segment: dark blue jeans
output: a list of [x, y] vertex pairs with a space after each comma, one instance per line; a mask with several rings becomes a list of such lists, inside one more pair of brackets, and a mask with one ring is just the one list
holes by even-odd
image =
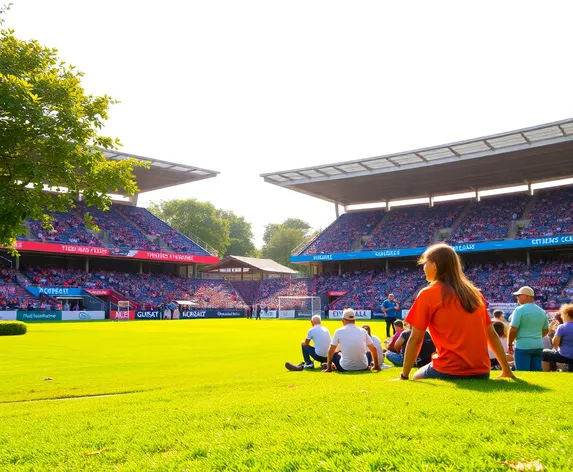
[[465, 376], [461, 375], [454, 375], [450, 374], [442, 373], [438, 371], [433, 368], [432, 363], [430, 363], [419, 369], [418, 373], [419, 372], [423, 372], [423, 378], [434, 379], [450, 380], [471, 379], [490, 379], [490, 373], [488, 372], [483, 374], [469, 375]]
[[[342, 356], [340, 352], [340, 351], [336, 352], [335, 352], [332, 359], [332, 363], [336, 366], [336, 370], [339, 372], [346, 372], [346, 371], [340, 364], [340, 363]], [[366, 354], [368, 361], [369, 365], [372, 361], [372, 356], [370, 352], [367, 352]], [[368, 369], [363, 369], [366, 370]]]
[[542, 371], [542, 355], [543, 349], [521, 349], [515, 348], [514, 353], [514, 358], [516, 371]]
[[313, 362], [312, 358], [313, 359], [321, 363], [326, 362], [327, 362], [327, 358], [317, 355], [315, 351], [315, 347], [313, 346], [302, 344], [302, 352], [304, 360], [306, 364], [312, 364]]

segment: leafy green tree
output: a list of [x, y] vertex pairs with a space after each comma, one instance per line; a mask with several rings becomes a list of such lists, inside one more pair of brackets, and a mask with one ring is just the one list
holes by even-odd
[[[49, 228], [49, 211], [66, 211], [82, 193], [86, 204], [105, 209], [110, 205], [109, 193], [134, 194], [137, 190], [133, 168], [144, 164], [132, 159], [117, 161], [107, 160], [100, 148], [117, 148], [119, 140], [99, 135], [107, 116], [108, 108], [115, 102], [111, 97], [87, 95], [81, 84], [83, 74], [59, 59], [56, 49], [47, 48], [34, 41], [24, 41], [17, 38], [12, 30], [0, 29], [0, 245], [12, 247], [16, 236], [24, 232], [23, 222], [28, 218], [43, 220]], [[0, 9], [0, 21], [7, 7]], [[90, 216], [86, 214], [86, 222], [91, 222]]]
[[290, 263], [290, 257], [293, 249], [302, 242], [304, 237], [300, 230], [286, 227], [281, 227], [274, 231], [268, 243], [264, 245], [261, 252], [263, 258], [268, 258], [288, 267], [292, 267], [298, 270], [297, 266]]
[[239, 256], [256, 257], [256, 250], [253, 241], [254, 237], [251, 224], [244, 219], [246, 218], [236, 215], [233, 211], [218, 210], [218, 216], [224, 220], [229, 221], [230, 227], [230, 244], [225, 253], [225, 256], [232, 255]]
[[269, 243], [274, 232], [282, 228], [287, 228], [299, 230], [303, 236], [307, 236], [311, 229], [311, 225], [301, 219], [295, 218], [288, 218], [283, 222], [279, 224], [274, 223], [270, 223], [265, 226], [265, 230], [263, 236], [263, 240], [265, 244]]
[[174, 228], [189, 237], [193, 239], [197, 238], [205, 242], [214, 248], [220, 256], [224, 255], [231, 243], [230, 236], [230, 221], [220, 217], [219, 213], [215, 206], [209, 202], [201, 202], [195, 199], [176, 199], [157, 203], [152, 203], [148, 209], [154, 214]]
[[305, 240], [309, 237], [311, 229], [310, 224], [298, 218], [289, 218], [279, 224], [271, 223], [266, 225], [263, 240], [265, 243], [261, 251], [262, 257], [272, 259], [281, 264], [302, 272], [306, 272], [306, 267], [298, 264], [290, 264], [290, 258], [293, 250]]

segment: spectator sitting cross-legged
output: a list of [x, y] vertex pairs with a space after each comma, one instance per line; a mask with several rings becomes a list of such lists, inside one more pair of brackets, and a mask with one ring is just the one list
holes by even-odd
[[[314, 369], [314, 360], [323, 363], [327, 362], [327, 355], [331, 340], [329, 330], [321, 324], [321, 319], [319, 315], [314, 315], [311, 319], [311, 327], [308, 332], [306, 338], [301, 344], [304, 363], [298, 365], [287, 362], [284, 366], [291, 371], [301, 371], [304, 369]], [[312, 340], [315, 346], [309, 345]]]
[[413, 379], [433, 378], [444, 379], [489, 379], [490, 363], [487, 344], [491, 346], [502, 368], [500, 376], [514, 378], [501, 343], [493, 327], [487, 311], [485, 301], [479, 290], [467, 279], [462, 270], [461, 260], [452, 247], [444, 243], [429, 246], [418, 261], [423, 265], [424, 272], [429, 285], [420, 291], [405, 320], [412, 326], [412, 331], [405, 350], [404, 363], [399, 379], [408, 380], [410, 372], [416, 361], [424, 340], [424, 332], [428, 329], [436, 348], [431, 363], [420, 369], [414, 374]]
[[[343, 311], [342, 318], [343, 327], [336, 330], [332, 338], [328, 354], [327, 362], [324, 371], [329, 372], [333, 370], [332, 365], [334, 364], [336, 370], [340, 372], [348, 371], [373, 370], [380, 370], [378, 355], [377, 351], [371, 338], [365, 330], [355, 325], [355, 312], [352, 308], [347, 308]], [[365, 353], [368, 348], [370, 356]], [[370, 367], [372, 362], [375, 363]], [[340, 348], [339, 352], [336, 348]]]

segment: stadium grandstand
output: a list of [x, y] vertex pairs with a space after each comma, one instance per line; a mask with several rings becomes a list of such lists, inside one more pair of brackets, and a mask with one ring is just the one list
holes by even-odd
[[428, 245], [441, 241], [451, 244], [461, 256], [467, 272], [483, 292], [489, 304], [511, 306], [514, 300], [510, 292], [522, 285], [532, 285], [540, 305], [553, 310], [561, 303], [571, 301], [573, 289], [573, 119], [561, 121], [469, 140], [365, 159], [262, 174], [266, 182], [334, 203], [336, 220], [313, 240], [307, 241], [293, 252], [291, 263], [310, 265], [314, 277], [305, 287], [299, 279], [262, 294], [270, 303], [283, 294], [321, 294], [331, 310], [349, 306], [359, 309], [377, 310], [382, 300], [392, 291], [405, 307], [426, 283], [421, 269], [416, 267], [416, 259]]
[[[256, 304], [270, 311], [279, 309], [281, 297], [319, 297], [327, 312], [349, 306], [375, 314], [388, 293], [392, 292], [406, 309], [425, 282], [423, 273], [416, 265], [416, 259], [428, 244], [438, 241], [450, 242], [460, 253], [470, 278], [480, 287], [490, 305], [510, 309], [514, 300], [510, 293], [523, 284], [534, 286], [538, 301], [546, 309], [554, 309], [573, 296], [573, 187], [567, 180], [563, 186], [547, 187], [552, 181], [573, 177], [573, 119], [507, 133], [392, 155], [264, 175], [265, 181], [334, 202], [336, 218], [322, 233], [295, 250], [290, 262], [309, 265], [313, 277], [303, 278], [293, 270], [268, 261], [232, 256], [219, 260], [215, 251], [196, 239], [181, 234], [137, 204], [137, 197], [115, 202], [108, 213], [90, 209], [101, 231], [96, 234], [84, 225], [81, 215], [86, 209], [81, 201], [67, 213], [54, 214], [54, 232], [46, 232], [38, 222], [26, 221], [26, 233], [18, 238], [19, 257], [13, 259], [7, 252], [0, 260], [0, 310], [28, 309], [45, 310], [71, 308], [105, 310], [107, 318], [118, 312], [118, 303], [128, 301], [132, 312], [149, 319], [171, 304], [186, 305], [190, 317], [201, 316], [197, 310], [228, 310], [230, 314], [242, 313]], [[137, 169], [138, 183], [142, 192], [216, 176], [216, 172], [139, 157], [151, 163], [150, 169]], [[127, 157], [111, 151], [107, 158]]]
[[[66, 212], [51, 213], [53, 230], [47, 231], [40, 221], [29, 220], [25, 222], [25, 233], [17, 237], [16, 247], [20, 255], [14, 257], [6, 251], [0, 258], [0, 310], [54, 310], [69, 306], [79, 309], [105, 310], [107, 316], [117, 310], [119, 301], [128, 301], [133, 309], [155, 309], [174, 300], [185, 301], [195, 308], [242, 309], [245, 305], [235, 289], [224, 281], [203, 281], [198, 278], [198, 265], [218, 263], [219, 259], [215, 250], [195, 237], [178, 232], [144, 208], [137, 207], [138, 194], [129, 197], [115, 196], [109, 211], [86, 207], [82, 201], [76, 202], [75, 207]], [[215, 177], [219, 172], [105, 149], [104, 153], [108, 159], [121, 160], [132, 157], [148, 163], [150, 167], [134, 169], [140, 193]], [[96, 232], [86, 226], [83, 216], [88, 210], [100, 230]]]

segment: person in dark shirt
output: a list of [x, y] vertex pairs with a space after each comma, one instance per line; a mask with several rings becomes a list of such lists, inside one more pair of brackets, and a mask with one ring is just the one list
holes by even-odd
[[[407, 342], [411, 335], [411, 329], [407, 330], [404, 330], [394, 345], [395, 353], [386, 352], [387, 359], [397, 366], [402, 366]], [[415, 363], [415, 367], [422, 367], [430, 363], [432, 354], [434, 353], [436, 349], [430, 334], [425, 330], [423, 343]]]

